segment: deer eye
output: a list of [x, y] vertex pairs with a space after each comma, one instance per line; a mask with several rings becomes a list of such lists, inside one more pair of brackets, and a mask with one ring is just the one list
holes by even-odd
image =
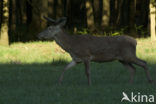
[[51, 31], [53, 27], [48, 27], [48, 31], [50, 32]]
[[48, 27], [48, 30], [52, 29], [50, 28], [52, 27]]

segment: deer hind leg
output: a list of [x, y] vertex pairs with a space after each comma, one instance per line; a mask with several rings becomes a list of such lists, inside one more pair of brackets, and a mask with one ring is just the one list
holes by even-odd
[[92, 85], [91, 84], [90, 71], [90, 61], [86, 60], [88, 61], [84, 61], [85, 68], [85, 72], [88, 79], [88, 85]]
[[130, 74], [130, 81], [128, 82], [133, 83], [134, 77], [136, 70], [134, 66], [130, 63], [122, 62], [124, 61], [118, 61], [121, 63], [129, 70]]
[[59, 82], [61, 85], [61, 81], [62, 82], [65, 71], [66, 71], [77, 64], [73, 59], [64, 69], [59, 79]]
[[147, 66], [147, 63], [144, 61], [138, 58], [136, 58], [134, 62], [134, 64], [135, 64], [144, 68], [145, 74], [149, 83], [153, 83], [155, 81], [153, 81], [149, 72], [149, 70]]

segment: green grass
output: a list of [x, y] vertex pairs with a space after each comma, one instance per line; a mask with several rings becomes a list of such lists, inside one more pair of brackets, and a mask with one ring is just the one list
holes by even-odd
[[[136, 93], [147, 94], [147, 95], [152, 94], [156, 97], [156, 89], [155, 84], [152, 85], [147, 83], [144, 73], [143, 69], [137, 66], [137, 70], [134, 83], [130, 84], [128, 83], [129, 77], [129, 73], [121, 64], [116, 61], [107, 63], [91, 63], [91, 70], [92, 86], [87, 86], [87, 79], [84, 72], [84, 67], [82, 63], [74, 67], [65, 73], [64, 78], [62, 85], [58, 85], [58, 79], [65, 65], [71, 60], [70, 56], [57, 46], [55, 42], [33, 42], [31, 43], [17, 43], [13, 44], [9, 47], [4, 47], [0, 46], [0, 104], [132, 104], [127, 102], [120, 102], [122, 97], [122, 93], [123, 91], [129, 94], [132, 92]], [[148, 39], [138, 39], [137, 54], [138, 57], [147, 61], [152, 76], [156, 81], [156, 53], [156, 42], [152, 42]], [[141, 104], [147, 104], [146, 102]]]
[[56, 61], [60, 60], [64, 60], [67, 61], [71, 60], [71, 59], [68, 54], [63, 51], [55, 42], [34, 42], [30, 43], [25, 43], [27, 44], [21, 43], [17, 43], [13, 44], [9, 47], [6, 47], [0, 46], [0, 63], [15, 63], [24, 64], [41, 63], [50, 63], [54, 60]]

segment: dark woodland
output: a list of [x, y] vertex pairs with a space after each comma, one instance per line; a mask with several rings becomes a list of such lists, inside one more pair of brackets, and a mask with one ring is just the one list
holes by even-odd
[[[125, 34], [130, 36], [139, 38], [142, 37], [148, 37], [150, 36], [154, 38], [156, 36], [151, 34], [152, 30], [150, 25], [152, 21], [156, 21], [151, 19], [155, 17], [155, 0], [0, 0], [0, 20], [1, 40], [0, 44], [7, 44], [14, 42], [22, 42], [33, 41], [37, 40], [36, 35], [43, 30], [49, 25], [52, 25], [45, 20], [44, 20], [43, 16], [47, 16], [52, 18], [57, 19], [61, 17], [67, 17], [68, 21], [65, 27], [66, 31], [74, 34], [89, 33], [93, 35], [123, 35]], [[154, 31], [155, 33], [155, 22], [154, 25]], [[5, 41], [9, 41], [7, 42], [5, 43]]]

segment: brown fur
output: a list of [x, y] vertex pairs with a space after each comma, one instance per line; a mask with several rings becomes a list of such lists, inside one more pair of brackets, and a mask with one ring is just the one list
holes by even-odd
[[[66, 66], [61, 76], [60, 77], [59, 82], [61, 83], [63, 79], [64, 72], [70, 68], [74, 66], [78, 63], [83, 62], [85, 66], [85, 69], [86, 75], [88, 79], [88, 83], [89, 85], [91, 84], [90, 71], [90, 61], [101, 62], [103, 62], [117, 60], [125, 66], [130, 72], [130, 82], [133, 82], [134, 72], [135, 74], [135, 67], [132, 65], [135, 64], [144, 68], [145, 72], [148, 82], [153, 82], [148, 69], [147, 66], [146, 62], [136, 57], [136, 47], [137, 43], [136, 40], [131, 37], [122, 35], [123, 36], [111, 36], [99, 37], [88, 35], [71, 35], [67, 34], [63, 29], [60, 28], [64, 26], [66, 22], [66, 18], [63, 18], [58, 20], [59, 22], [52, 20], [56, 25], [48, 27], [48, 29], [39, 34], [39, 38], [42, 39], [42, 38], [46, 39], [50, 39], [53, 37], [57, 44], [58, 44], [66, 51], [70, 54], [73, 60]], [[46, 18], [47, 20], [51, 20], [51, 19]]]
[[[56, 42], [65, 50], [71, 54], [71, 57], [73, 53], [76, 58], [80, 58], [83, 62], [84, 58], [90, 58], [92, 57], [91, 61], [101, 62], [104, 61], [121, 60], [125, 60], [130, 61], [131, 57], [135, 57], [136, 48], [136, 44], [137, 44], [136, 40], [128, 36], [114, 36], [110, 37], [110, 36], [103, 37], [99, 37], [88, 35], [69, 35], [67, 34], [63, 31], [62, 31], [56, 35], [55, 38]], [[76, 59], [75, 61], [77, 61]]]
[[[145, 69], [145, 73], [149, 82], [153, 82], [152, 78], [150, 76], [147, 66], [146, 62], [136, 57], [136, 49], [137, 41], [131, 37], [127, 36], [111, 36], [99, 37], [88, 35], [69, 35], [65, 32], [62, 29], [54, 38], [57, 43], [58, 44], [66, 51], [70, 54], [72, 58], [76, 63], [83, 62], [84, 62], [86, 71], [86, 75], [88, 79], [88, 83], [89, 85], [91, 84], [90, 73], [90, 67], [89, 65], [90, 61], [101, 62], [111, 61], [115, 60], [119, 60], [119, 62], [123, 64], [127, 69], [129, 69], [131, 75], [130, 80], [130, 81], [132, 84], [134, 75], [135, 71], [135, 67], [131, 64], [135, 64], [140, 66], [144, 68]], [[67, 66], [64, 70], [60, 78], [60, 83], [62, 82], [64, 73], [67, 70], [73, 66], [69, 65], [73, 62], [67, 65]]]

